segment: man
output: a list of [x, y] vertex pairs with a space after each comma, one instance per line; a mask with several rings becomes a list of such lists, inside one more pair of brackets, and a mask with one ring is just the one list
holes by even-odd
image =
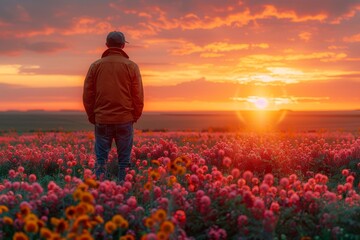
[[126, 170], [130, 165], [130, 158], [133, 141], [133, 123], [139, 119], [142, 113], [144, 104], [142, 78], [137, 64], [130, 60], [128, 55], [122, 50], [125, 46], [125, 37], [122, 32], [114, 31], [108, 34], [106, 40], [106, 45], [108, 48], [102, 55], [100, 59], [91, 64], [84, 82], [83, 102], [89, 121], [95, 125], [95, 151], [96, 155], [95, 174], [98, 179], [102, 179], [107, 175], [106, 164], [113, 139], [115, 139], [118, 157], [118, 181], [123, 182], [126, 174]]

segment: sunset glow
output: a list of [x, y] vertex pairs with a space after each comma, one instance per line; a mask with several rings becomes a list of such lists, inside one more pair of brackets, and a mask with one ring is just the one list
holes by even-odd
[[114, 30], [123, 31], [128, 42], [124, 49], [139, 66], [143, 77], [145, 92], [145, 111], [187, 111], [238, 110], [277, 110], [281, 109], [304, 110], [354, 110], [360, 108], [360, 34], [358, 28], [360, 24], [360, 3], [356, 1], [325, 0], [283, 1], [204, 1], [102, 1], [88, 0], [86, 6], [76, 1], [35, 1], [3, 1], [0, 13], [0, 111], [17, 109], [22, 110], [36, 109], [55, 110], [65, 109], [82, 110], [81, 96], [84, 78], [90, 64], [99, 58], [106, 48], [105, 39], [108, 32]]

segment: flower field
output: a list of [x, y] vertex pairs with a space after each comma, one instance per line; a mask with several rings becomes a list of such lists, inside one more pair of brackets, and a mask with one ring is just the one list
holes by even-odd
[[136, 132], [131, 162], [132, 168], [128, 170], [125, 183], [116, 184], [117, 164], [116, 148], [111, 149], [108, 164], [109, 180], [95, 181], [93, 171], [95, 162], [93, 133], [89, 132], [38, 132], [25, 134], [8, 133], [0, 135], [0, 239], [72, 239], [77, 240], [102, 239], [360, 239], [360, 197], [359, 193], [360, 155], [360, 137], [351, 133], [337, 132], [302, 133], [226, 133], [186, 132], [150, 133]]

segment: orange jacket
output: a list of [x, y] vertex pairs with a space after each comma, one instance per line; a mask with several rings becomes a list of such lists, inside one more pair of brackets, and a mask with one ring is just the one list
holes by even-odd
[[88, 116], [89, 121], [94, 124], [96, 123], [105, 124], [112, 124], [130, 122], [136, 122], [141, 116], [144, 104], [143, 88], [141, 75], [137, 64], [130, 60], [128, 55], [121, 48], [109, 48], [102, 54], [102, 58], [91, 64], [84, 82], [83, 97], [83, 103]]

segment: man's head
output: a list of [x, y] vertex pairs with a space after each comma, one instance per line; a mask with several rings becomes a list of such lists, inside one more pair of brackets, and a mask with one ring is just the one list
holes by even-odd
[[106, 45], [108, 48], [113, 47], [120, 48], [124, 48], [125, 44], [125, 43], [129, 43], [125, 40], [125, 37], [123, 33], [118, 31], [113, 31], [108, 34], [106, 40]]

